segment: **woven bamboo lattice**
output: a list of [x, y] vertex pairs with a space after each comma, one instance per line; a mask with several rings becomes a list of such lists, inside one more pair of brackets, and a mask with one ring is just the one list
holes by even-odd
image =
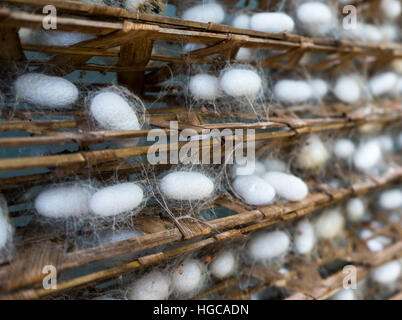
[[[115, 72], [119, 83], [128, 87], [145, 101], [151, 101], [162, 88], [160, 84], [190, 64], [208, 64], [221, 69], [234, 58], [241, 47], [281, 53], [251, 64], [259, 67], [286, 70], [301, 68], [299, 63], [306, 53], [317, 53], [327, 55], [326, 59], [318, 64], [302, 67], [311, 72], [320, 71], [335, 73], [347, 68], [357, 58], [372, 57], [368, 70], [373, 71], [396, 58], [402, 58], [402, 46], [398, 44], [373, 44], [310, 38], [289, 34], [269, 34], [210, 23], [206, 24], [147, 14], [133, 14], [118, 8], [88, 5], [74, 1], [38, 0], [6, 0], [0, 10], [0, 62], [7, 73], [26, 65], [47, 73], [63, 76], [77, 70], [104, 72]], [[32, 299], [74, 293], [132, 272], [170, 261], [177, 257], [246, 238], [252, 232], [299, 218], [357, 195], [363, 195], [399, 182], [402, 177], [402, 161], [398, 157], [387, 160], [393, 171], [382, 175], [370, 176], [350, 173], [348, 185], [335, 190], [322, 183], [309, 180], [310, 196], [300, 202], [255, 208], [225, 197], [218, 197], [207, 209], [225, 208], [234, 214], [205, 222], [184, 222], [179, 226], [157, 214], [164, 210], [159, 207], [145, 207], [142, 214], [135, 222], [146, 234], [140, 237], [87, 249], [67, 251], [58, 243], [67, 236], [59, 233], [37, 234], [26, 228], [17, 229], [17, 257], [0, 267], [1, 297]], [[40, 186], [57, 180], [91, 176], [105, 179], [115, 176], [122, 178], [134, 173], [141, 175], [148, 163], [141, 161], [134, 164], [125, 161], [129, 158], [141, 158], [147, 154], [148, 146], [119, 149], [88, 150], [89, 146], [127, 138], [145, 138], [151, 129], [132, 131], [92, 131], [87, 128], [87, 114], [84, 108], [64, 110], [27, 109], [15, 110], [7, 105], [2, 110], [1, 132], [23, 131], [30, 136], [9, 136], [0, 138], [0, 148], [15, 148], [75, 144], [78, 148], [77, 152], [47, 155], [38, 157], [17, 157], [0, 159], [0, 172], [11, 174], [0, 179], [0, 190], [16, 207], [25, 203], [14, 195], [32, 186]], [[180, 129], [191, 128], [201, 133], [203, 129], [256, 129], [257, 152], [264, 153], [267, 149], [294, 145], [304, 134], [315, 132], [335, 135], [350, 132], [367, 123], [380, 123], [386, 126], [401, 126], [402, 106], [399, 101], [385, 100], [376, 103], [369, 113], [359, 108], [330, 101], [320, 106], [307, 106], [286, 111], [275, 105], [269, 105], [269, 114], [239, 113], [237, 117], [248, 121], [234, 123], [230, 112], [217, 113], [207, 106], [190, 110], [182, 106], [173, 89], [160, 99], [166, 107], [147, 109], [146, 121], [152, 129], [158, 128], [169, 134], [170, 121], [177, 121]], [[235, 278], [216, 284], [197, 297], [202, 298], [219, 292], [223, 298], [244, 299], [273, 286], [282, 288], [290, 292], [286, 299], [326, 299], [342, 287], [342, 271], [323, 279], [316, 269], [324, 263], [339, 259], [358, 265], [360, 277], [364, 277], [375, 267], [402, 255], [402, 235], [400, 227], [385, 218], [387, 229], [375, 231], [375, 235], [385, 233], [393, 238], [394, 244], [375, 255], [350, 231], [349, 246], [337, 251], [335, 256], [332, 251], [318, 261], [289, 261], [299, 266], [285, 276], [261, 267], [254, 267], [251, 275], [241, 273]], [[18, 36], [18, 28], [41, 29], [43, 16], [39, 13], [42, 6], [54, 4], [59, 15], [57, 22], [57, 31], [71, 31], [92, 34], [98, 37], [67, 47], [21, 43]], [[73, 276], [58, 283], [57, 290], [46, 290], [41, 287], [43, 266], [52, 262], [60, 273], [124, 256], [110, 267], [79, 276]], [[179, 55], [161, 55], [151, 53], [156, 41], [207, 44], [205, 48]], [[115, 57], [119, 59], [115, 65], [100, 65], [87, 62], [94, 56]], [[258, 285], [241, 291], [236, 285], [245, 277], [258, 278]], [[35, 60], [27, 58], [27, 51], [53, 54], [49, 59]], [[226, 139], [239, 139], [234, 134], [218, 139], [211, 139], [211, 146], [219, 148]], [[11, 211], [11, 218], [30, 214], [29, 209]], [[23, 170], [46, 169], [44, 173], [31, 174]], [[181, 143], [167, 145], [169, 151], [177, 150]], [[59, 116], [69, 116], [71, 120], [58, 120]], [[47, 120], [37, 119], [45, 112]], [[165, 170], [162, 165], [154, 170]], [[401, 297], [396, 291], [394, 298]]]

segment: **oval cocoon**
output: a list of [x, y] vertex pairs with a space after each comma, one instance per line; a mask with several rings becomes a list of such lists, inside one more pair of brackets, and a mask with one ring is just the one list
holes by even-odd
[[254, 260], [258, 262], [266, 262], [273, 259], [281, 256], [286, 253], [290, 245], [290, 241], [289, 237], [285, 232], [281, 231], [275, 231], [269, 232], [261, 233], [251, 239], [248, 245], [248, 252], [250, 257]]
[[182, 19], [187, 20], [205, 23], [211, 22], [216, 23], [222, 23], [225, 18], [225, 12], [222, 6], [217, 3], [211, 2], [195, 6], [188, 9], [183, 12]]
[[35, 208], [40, 215], [51, 218], [59, 218], [79, 216], [89, 213], [89, 203], [91, 198], [92, 192], [89, 187], [76, 184], [74, 185], [66, 185], [56, 186], [43, 191], [39, 194], [35, 201]]
[[79, 93], [77, 87], [72, 83], [64, 78], [49, 76], [37, 73], [29, 73], [21, 76], [14, 82], [14, 87], [17, 98], [25, 102], [44, 107], [57, 108], [66, 107], [75, 103], [78, 98]]
[[335, 238], [341, 234], [343, 230], [345, 224], [345, 220], [342, 214], [336, 209], [331, 209], [322, 213], [317, 219], [315, 224], [317, 237], [324, 239], [331, 239]]
[[380, 96], [386, 94], [392, 93], [393, 92], [398, 80], [398, 76], [395, 73], [391, 72], [386, 72], [375, 76], [369, 80], [369, 87], [373, 95]]
[[232, 22], [232, 26], [236, 28], [245, 29], [250, 29], [250, 16], [249, 16], [246, 14], [240, 14], [235, 17]]
[[382, 210], [396, 210], [402, 208], [402, 192], [398, 189], [391, 189], [393, 190], [388, 190], [381, 193], [378, 203]]
[[223, 251], [222, 251], [214, 258], [209, 266], [209, 269], [212, 275], [218, 279], [223, 279], [228, 277], [232, 275], [234, 272], [236, 268], [236, 258], [234, 252], [230, 250], [225, 250]]
[[338, 158], [345, 160], [347, 160], [352, 158], [355, 151], [355, 146], [353, 142], [351, 140], [347, 139], [339, 139], [334, 143], [333, 150], [334, 155]]
[[263, 176], [264, 180], [274, 188], [277, 195], [289, 201], [299, 201], [307, 197], [308, 193], [308, 188], [304, 181], [294, 175], [288, 174], [281, 172], [276, 172], [272, 171], [264, 174]]
[[248, 204], [257, 206], [270, 204], [273, 200], [275, 196], [275, 191], [273, 187], [261, 178], [255, 175], [251, 175], [247, 176], [237, 176], [233, 183], [233, 187], [236, 193]]
[[301, 168], [306, 169], [313, 169], [322, 167], [329, 159], [329, 154], [324, 144], [321, 140], [319, 136], [314, 134], [307, 139], [299, 150], [296, 161], [296, 165]]
[[219, 85], [219, 81], [217, 77], [207, 74], [199, 74], [191, 77], [189, 84], [189, 89], [192, 96], [197, 99], [208, 100], [213, 100], [219, 97], [220, 92]]
[[173, 270], [172, 279], [172, 285], [175, 291], [180, 294], [188, 294], [192, 292], [196, 291], [202, 287], [204, 278], [203, 267], [197, 260], [192, 259], [185, 262], [178, 267]]
[[355, 167], [360, 170], [364, 171], [368, 171], [378, 165], [382, 158], [382, 150], [377, 140], [372, 140], [362, 144], [357, 150], [355, 154], [353, 159]]
[[144, 196], [143, 191], [140, 186], [134, 183], [123, 183], [103, 188], [96, 192], [92, 197], [90, 201], [90, 209], [92, 213], [96, 215], [105, 217], [110, 216], [114, 216], [123, 213], [129, 212], [133, 210], [139, 206], [143, 200]]
[[133, 285], [130, 290], [128, 297], [131, 300], [165, 300], [169, 297], [169, 292], [170, 280], [168, 276], [159, 271], [154, 271], [137, 280]]
[[348, 201], [346, 205], [346, 210], [347, 216], [349, 220], [354, 222], [359, 221], [363, 218], [364, 215], [366, 210], [364, 201], [359, 198], [355, 198], [348, 200]]
[[260, 93], [262, 89], [262, 80], [260, 76], [256, 71], [248, 69], [242, 68], [230, 68], [222, 73], [220, 80], [220, 86], [225, 93], [230, 96], [239, 98], [241, 97], [256, 98]]
[[309, 222], [305, 220], [298, 223], [296, 229], [295, 240], [295, 248], [297, 253], [302, 254], [306, 254], [310, 253], [313, 249], [315, 245], [316, 241], [314, 226]]
[[400, 276], [401, 272], [401, 265], [398, 261], [394, 260], [383, 265], [374, 270], [371, 276], [373, 280], [380, 284], [385, 285], [391, 285], [393, 284], [397, 281]]
[[338, 79], [335, 85], [334, 89], [334, 93], [337, 98], [341, 101], [345, 103], [356, 103], [360, 98], [360, 86], [359, 84], [354, 77], [348, 76], [343, 76]]
[[163, 194], [169, 199], [182, 201], [183, 200], [187, 200], [189, 201], [206, 199], [212, 195], [215, 187], [212, 179], [203, 174], [198, 172], [179, 171], [170, 173], [163, 177], [160, 183], [160, 187]]
[[331, 9], [325, 4], [321, 2], [315, 1], [304, 3], [297, 8], [296, 15], [301, 27], [307, 32], [314, 35], [325, 35], [330, 31], [333, 26], [334, 18]]
[[277, 99], [282, 102], [287, 103], [298, 103], [306, 101], [312, 97], [312, 90], [308, 83], [304, 81], [300, 80], [280, 80], [275, 84], [274, 89], [274, 94]]
[[110, 91], [105, 91], [94, 96], [90, 104], [90, 111], [92, 116], [103, 129], [110, 130], [138, 130], [141, 128], [135, 111], [125, 99], [118, 94]]
[[262, 13], [257, 13], [252, 15], [250, 22], [250, 29], [263, 32], [273, 33], [277, 33], [290, 32], [294, 29], [294, 22], [292, 18], [286, 14], [277, 12], [264, 12]]
[[328, 83], [321, 79], [313, 79], [308, 82], [309, 86], [310, 85], [312, 93], [312, 97], [315, 99], [322, 99], [328, 92]]

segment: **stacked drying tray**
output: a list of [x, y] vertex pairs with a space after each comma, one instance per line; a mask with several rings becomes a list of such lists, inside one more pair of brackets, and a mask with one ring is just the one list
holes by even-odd
[[[260, 95], [250, 108], [244, 101], [223, 99], [215, 102], [189, 98], [189, 92], [180, 75], [208, 70], [218, 74], [241, 64], [236, 58], [241, 48], [259, 50], [259, 59], [247, 61], [247, 70], [257, 69], [262, 79], [264, 70], [273, 70], [277, 81], [303, 72], [328, 74], [330, 79], [353, 71], [371, 76], [402, 56], [402, 45], [316, 38], [286, 33], [273, 34], [212, 23], [195, 22], [148, 14], [132, 13], [120, 8], [58, 0], [6, 0], [0, 9], [2, 82], [0, 88], [3, 93], [1, 130], [0, 189], [8, 204], [1, 209], [14, 224], [14, 236], [1, 260], [0, 277], [2, 298], [137, 298], [134, 288], [142, 286], [137, 280], [150, 274], [160, 276], [159, 270], [169, 270], [174, 288], [159, 277], [158, 297], [246, 299], [256, 298], [325, 299], [342, 290], [344, 265], [355, 265], [364, 286], [370, 287], [360, 297], [398, 298], [402, 289], [395, 279], [392, 288], [382, 288], [383, 275], [378, 267], [398, 260], [402, 256], [401, 201], [398, 192], [389, 194], [382, 190], [397, 191], [402, 175], [401, 143], [391, 148], [379, 144], [385, 150], [380, 161], [367, 171], [356, 160], [324, 157], [327, 165], [309, 170], [295, 164], [304, 146], [316, 145], [316, 140], [336, 154], [334, 141], [345, 140], [361, 143], [382, 131], [397, 138], [401, 128], [402, 108], [399, 97], [389, 96], [373, 101], [362, 98], [352, 103], [341, 102], [333, 97], [294, 104], [299, 106], [285, 107], [276, 96]], [[201, 134], [203, 129], [255, 129], [256, 154], [259, 159], [280, 159], [308, 184], [309, 193], [299, 200], [289, 202], [281, 200], [257, 206], [231, 187], [231, 166], [209, 166], [201, 170], [219, 176], [221, 181], [210, 200], [188, 208], [158, 201], [158, 180], [175, 165], [149, 164], [145, 158], [151, 146], [137, 141], [129, 146], [118, 143], [146, 138], [152, 129], [171, 133], [171, 121], [178, 121], [178, 131], [190, 128]], [[88, 183], [95, 189], [115, 182], [140, 181], [145, 194], [143, 203], [133, 215], [126, 215], [121, 219], [55, 220], [41, 219], [34, 205], [35, 197], [50, 184], [75, 182]], [[81, 95], [71, 108], [49, 108], [33, 104], [17, 104], [11, 83], [27, 70], [65, 78], [74, 74]], [[93, 126], [88, 102], [98, 90], [108, 86], [114, 80], [131, 91], [124, 96], [138, 95], [145, 107], [138, 110], [143, 119], [141, 129], [120, 130]], [[349, 216], [341, 237], [321, 237], [314, 250], [302, 255], [288, 243], [290, 238], [297, 238], [299, 222], [308, 217], [323, 228], [328, 225], [320, 216], [330, 216], [343, 227], [346, 222], [338, 214], [354, 198], [363, 199], [365, 219], [353, 219]], [[57, 32], [72, 32], [91, 35], [77, 43], [66, 45], [22, 41], [24, 32], [42, 29], [42, 7], [51, 4], [57, 9]], [[274, 242], [286, 242], [279, 258], [258, 261], [261, 248], [252, 259], [246, 259], [253, 241], [266, 232], [279, 232]], [[224, 251], [233, 252], [237, 265], [229, 275], [220, 277], [212, 262]], [[43, 288], [43, 267], [55, 265], [58, 275], [57, 289]], [[201, 285], [191, 290], [177, 284], [178, 275], [188, 271], [196, 278], [198, 268]], [[221, 148], [225, 141], [249, 139], [233, 134], [206, 138], [214, 148]], [[202, 44], [198, 49], [179, 54], [171, 47]], [[167, 152], [175, 151], [186, 143], [167, 141]], [[183, 208], [191, 214], [190, 218], [181, 217]], [[320, 60], [302, 58], [308, 55], [318, 55]], [[237, 1], [227, 1], [228, 7]]]

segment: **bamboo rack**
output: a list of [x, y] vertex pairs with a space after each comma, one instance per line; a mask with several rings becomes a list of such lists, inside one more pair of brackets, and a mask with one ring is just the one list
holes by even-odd
[[[357, 59], [370, 60], [366, 66], [370, 73], [393, 60], [402, 58], [402, 44], [384, 44], [360, 43], [352, 41], [311, 38], [293, 34], [270, 34], [211, 23], [207, 24], [148, 14], [132, 14], [123, 9], [62, 0], [4, 0], [0, 6], [0, 64], [7, 76], [22, 67], [36, 68], [39, 72], [64, 76], [77, 70], [116, 73], [117, 83], [127, 87], [145, 102], [152, 103], [156, 98], [166, 106], [147, 109], [145, 116], [146, 129], [134, 131], [97, 131], [88, 124], [88, 115], [83, 103], [66, 110], [51, 110], [32, 108], [14, 109], [11, 91], [5, 87], [6, 99], [0, 120], [0, 148], [33, 148], [37, 146], [74, 145], [78, 151], [38, 156], [0, 158], [0, 190], [16, 208], [27, 205], [25, 200], [15, 196], [29, 188], [63, 180], [90, 177], [105, 179], [112, 177], [124, 178], [134, 173], [140, 176], [149, 164], [140, 160], [135, 165], [126, 161], [130, 158], [140, 159], [148, 154], [149, 146], [93, 150], [88, 147], [129, 138], [146, 138], [153, 128], [170, 135], [170, 121], [177, 121], [179, 134], [184, 128], [193, 128], [198, 134], [207, 129], [256, 129], [255, 139], [260, 153], [272, 148], [291, 146], [306, 134], [315, 133], [340, 135], [356, 131], [361, 125], [374, 124], [401, 128], [402, 106], [401, 101], [387, 99], [374, 102], [369, 112], [363, 110], [364, 100], [352, 106], [339, 103], [330, 99], [320, 106], [310, 105], [286, 110], [274, 104], [263, 104], [261, 113], [239, 112], [234, 120], [230, 109], [217, 113], [212, 106], [198, 106], [188, 109], [177, 87], [159, 97], [163, 82], [190, 65], [206, 65], [220, 69], [233, 62], [240, 48], [256, 49], [275, 54], [250, 64], [258, 68], [317, 71], [334, 74], [346, 69]], [[248, 235], [264, 228], [289, 224], [320, 209], [340, 203], [350, 197], [364, 195], [402, 181], [402, 158], [387, 159], [392, 172], [370, 176], [350, 173], [348, 185], [335, 190], [312, 179], [308, 182], [311, 194], [300, 202], [253, 207], [233, 198], [221, 196], [203, 210], [226, 209], [232, 215], [203, 222], [184, 222], [180, 227], [159, 214], [164, 210], [159, 206], [145, 207], [134, 224], [145, 232], [143, 236], [92, 248], [68, 251], [58, 244], [68, 237], [60, 231], [43, 235], [24, 227], [17, 230], [16, 257], [0, 265], [0, 299], [31, 299], [59, 297], [70, 293], [76, 295], [99, 284], [153, 266], [170, 262], [184, 255], [247, 239]], [[347, 237], [355, 246], [324, 257], [319, 261], [296, 261], [301, 265], [286, 276], [261, 267], [253, 268], [252, 274], [243, 274], [214, 285], [198, 295], [201, 299], [216, 293], [226, 299], [250, 299], [252, 295], [274, 286], [291, 292], [285, 299], [326, 299], [341, 288], [341, 270], [326, 278], [319, 277], [317, 267], [338, 258], [358, 266], [360, 276], [365, 277], [376, 267], [388, 261], [402, 256], [402, 228], [387, 220], [387, 230], [374, 230], [376, 235], [387, 231], [395, 240], [393, 245], [374, 255], [350, 232]], [[54, 5], [58, 11], [57, 30], [92, 34], [95, 38], [66, 47], [21, 42], [17, 33], [20, 28], [41, 30], [43, 16], [40, 9], [45, 5]], [[54, 264], [60, 274], [111, 261], [112, 267], [106, 265], [92, 272], [61, 280], [56, 290], [46, 290], [41, 287], [43, 265]], [[152, 52], [159, 42], [180, 44], [187, 43], [202, 43], [207, 47], [186, 53], [158, 54]], [[323, 54], [327, 57], [318, 64], [304, 66], [300, 64], [304, 55], [311, 53]], [[238, 284], [243, 278], [251, 276], [259, 280], [259, 284], [246, 290], [239, 289]], [[238, 140], [237, 135], [227, 135], [219, 139], [210, 139], [211, 148], [220, 148], [225, 140]], [[87, 62], [93, 57], [114, 57], [116, 62], [104, 65]], [[16, 209], [9, 212], [12, 218], [33, 215], [30, 209]], [[49, 54], [46, 59], [29, 59], [27, 51]], [[184, 143], [168, 143], [168, 153], [178, 150]], [[295, 274], [302, 279], [313, 277], [311, 285], [294, 279]], [[370, 1], [356, 1], [368, 8], [374, 8]], [[396, 291], [391, 299], [400, 299], [402, 294]], [[154, 170], [163, 171], [167, 167], [159, 164]], [[91, 89], [105, 85], [93, 82]], [[40, 173], [31, 173], [32, 169], [46, 170]], [[226, 5], [233, 5], [233, 1], [227, 0]], [[262, 6], [256, 10], [268, 10]], [[91, 230], [81, 230], [85, 234]]]

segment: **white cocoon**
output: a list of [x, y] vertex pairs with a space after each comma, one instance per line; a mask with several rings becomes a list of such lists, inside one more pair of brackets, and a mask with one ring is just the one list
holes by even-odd
[[341, 213], [338, 209], [331, 209], [323, 212], [317, 219], [315, 225], [316, 233], [318, 238], [327, 239], [331, 239], [335, 238], [340, 235], [343, 231], [345, 223], [345, 219]]
[[306, 254], [310, 253], [313, 249], [316, 242], [315, 232], [314, 227], [309, 221], [305, 220], [300, 222], [299, 222], [296, 227], [296, 231], [294, 239], [296, 252], [300, 254]]
[[219, 97], [220, 94], [219, 81], [217, 77], [207, 74], [198, 74], [190, 78], [189, 89], [191, 94], [195, 99], [208, 100], [214, 100]]
[[309, 86], [310, 84], [312, 95], [312, 97], [319, 100], [323, 98], [328, 92], [328, 86], [327, 82], [321, 79], [313, 79], [308, 82]]
[[282, 231], [273, 231], [269, 232], [261, 233], [251, 239], [248, 245], [248, 253], [250, 257], [254, 260], [258, 262], [267, 262], [271, 260], [279, 257], [285, 254], [289, 248], [290, 244], [290, 240], [288, 235]]
[[220, 79], [220, 86], [225, 93], [230, 96], [238, 98], [242, 97], [255, 98], [260, 94], [262, 87], [262, 80], [260, 76], [256, 71], [248, 69], [242, 68], [231, 68], [224, 71], [223, 72]]
[[215, 187], [213, 180], [199, 172], [179, 171], [170, 173], [163, 177], [160, 183], [160, 187], [163, 194], [169, 199], [182, 201], [187, 200], [189, 201], [206, 199], [212, 195]]
[[240, 61], [247, 62], [251, 60], [253, 55], [252, 50], [248, 48], [240, 48], [236, 56], [236, 60]]
[[353, 142], [351, 140], [347, 139], [338, 139], [340, 140], [336, 140], [333, 146], [333, 152], [336, 157], [345, 160], [351, 159], [352, 158], [355, 151], [355, 146]]
[[336, 294], [331, 297], [331, 300], [356, 300], [356, 296], [353, 290], [354, 289], [343, 289], [339, 291]]
[[334, 88], [334, 93], [337, 98], [341, 101], [345, 103], [354, 103], [358, 101], [360, 97], [360, 86], [355, 77], [351, 76], [341, 76], [337, 81]]
[[273, 187], [261, 178], [255, 175], [251, 175], [247, 176], [237, 176], [233, 183], [233, 187], [236, 193], [248, 204], [257, 206], [270, 204], [273, 200], [275, 196], [275, 191]]
[[245, 29], [250, 29], [250, 16], [246, 14], [240, 14], [235, 17], [232, 22], [232, 26], [236, 28]]
[[159, 271], [153, 271], [137, 280], [132, 286], [129, 293], [128, 298], [131, 300], [166, 300], [169, 295], [169, 291], [170, 281], [169, 276]]
[[21, 76], [14, 82], [14, 87], [17, 98], [25, 102], [45, 107], [57, 108], [69, 106], [76, 102], [78, 98], [79, 92], [76, 86], [66, 79], [59, 77], [47, 76], [43, 74], [35, 73], [29, 73]]
[[313, 169], [322, 167], [329, 159], [329, 154], [324, 144], [321, 140], [319, 136], [315, 134], [313, 134], [306, 140], [300, 149], [297, 155], [296, 163], [300, 168], [307, 169]]
[[104, 130], [139, 130], [141, 127], [138, 120], [136, 112], [124, 98], [118, 94], [110, 91], [108, 91], [99, 93], [92, 98], [90, 105], [90, 111], [92, 116]]
[[192, 259], [188, 260], [173, 270], [172, 277], [171, 276], [172, 281], [172, 285], [176, 293], [183, 294], [188, 294], [192, 292], [196, 291], [202, 287], [204, 275], [203, 270], [203, 266], [196, 260]]
[[347, 216], [349, 220], [354, 222], [359, 221], [363, 218], [364, 214], [365, 214], [366, 208], [365, 204], [363, 200], [359, 198], [355, 198], [348, 200], [348, 201], [346, 205], [346, 210]]
[[369, 229], [363, 229], [359, 231], [359, 237], [364, 240], [369, 238], [373, 236], [373, 231]]
[[306, 81], [298, 80], [280, 80], [275, 84], [274, 89], [274, 94], [277, 99], [282, 102], [287, 103], [300, 103], [306, 101], [312, 97], [312, 90], [310, 85]]
[[223, 22], [225, 18], [225, 12], [222, 6], [217, 3], [210, 2], [200, 5], [194, 6], [184, 11], [182, 15], [182, 19], [187, 20], [205, 23], [211, 22], [214, 23], [218, 23], [218, 24]]
[[209, 265], [209, 269], [212, 275], [218, 279], [223, 279], [228, 277], [232, 275], [234, 272], [236, 268], [236, 258], [234, 252], [231, 250], [223, 250], [217, 255]]
[[280, 160], [272, 158], [267, 158], [263, 161], [266, 171], [268, 172], [273, 171], [286, 172], [287, 170], [287, 164], [284, 162]]
[[402, 10], [401, 0], [382, 0], [380, 6], [381, 10], [385, 16], [389, 19], [393, 20], [398, 18], [401, 14]]
[[271, 171], [264, 174], [263, 179], [274, 188], [277, 195], [289, 201], [299, 201], [305, 198], [308, 194], [308, 188], [303, 180], [293, 175], [280, 172]]
[[367, 241], [366, 244], [369, 249], [373, 252], [377, 252], [381, 251], [386, 247], [392, 242], [390, 238], [383, 236], [380, 236], [376, 237]]
[[389, 190], [382, 192], [379, 198], [378, 203], [381, 209], [386, 210], [396, 210], [402, 208], [402, 194], [401, 190], [397, 189], [391, 189], [393, 190]]
[[382, 158], [382, 150], [377, 140], [371, 140], [359, 146], [355, 153], [353, 161], [356, 168], [362, 171], [368, 171], [375, 167], [375, 166], [379, 164]]
[[302, 3], [297, 9], [296, 14], [297, 18], [300, 23], [300, 27], [304, 30], [310, 34], [315, 35], [324, 35], [328, 33], [332, 29], [334, 22], [334, 16], [332, 12], [330, 7], [323, 3], [318, 1], [311, 1], [313, 2]]
[[140, 186], [134, 183], [123, 183], [103, 188], [96, 192], [92, 197], [90, 201], [90, 209], [93, 214], [104, 217], [113, 216], [123, 213], [129, 212], [133, 210], [139, 206], [143, 200], [144, 196], [143, 191]]
[[35, 208], [40, 215], [52, 218], [60, 218], [86, 215], [89, 211], [89, 204], [92, 194], [92, 190], [88, 187], [81, 185], [75, 184], [73, 185], [62, 185], [53, 187], [43, 191], [39, 194], [35, 201]]
[[398, 77], [395, 72], [387, 72], [376, 75], [369, 80], [369, 87], [373, 95], [379, 96], [391, 93], [393, 92], [395, 87], [397, 83]]
[[401, 271], [401, 265], [399, 261], [394, 260], [392, 261], [387, 263], [375, 269], [371, 275], [372, 279], [376, 282], [382, 285], [391, 285], [395, 283], [398, 279], [400, 277]]
[[289, 32], [293, 31], [294, 27], [294, 22], [292, 18], [286, 14], [277, 12], [265, 12], [261, 13], [256, 13], [251, 16], [250, 25], [250, 29], [263, 32], [274, 33], [278, 33]]
[[71, 46], [81, 42], [96, 38], [94, 35], [81, 33], [71, 32], [47, 31], [40, 31], [35, 34], [35, 42], [46, 45], [55, 46]]

